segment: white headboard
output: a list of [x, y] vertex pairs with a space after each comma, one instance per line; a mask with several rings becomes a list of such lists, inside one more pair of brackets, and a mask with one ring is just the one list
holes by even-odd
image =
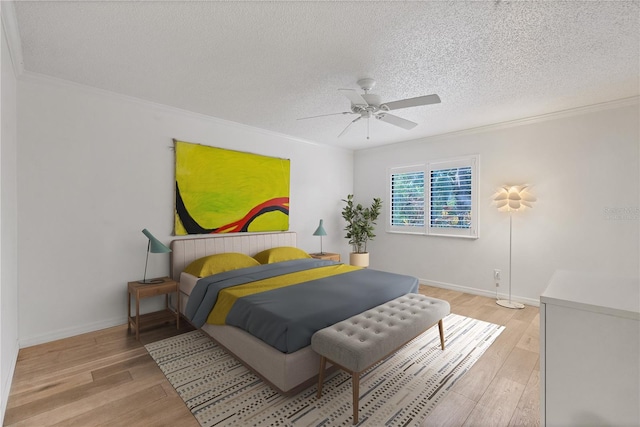
[[281, 232], [277, 233], [242, 233], [230, 235], [219, 235], [214, 237], [181, 239], [171, 241], [171, 277], [178, 282], [181, 273], [192, 261], [202, 257], [214, 254], [228, 252], [237, 252], [246, 254], [251, 256], [265, 249], [282, 246], [291, 246], [296, 247], [296, 232]]

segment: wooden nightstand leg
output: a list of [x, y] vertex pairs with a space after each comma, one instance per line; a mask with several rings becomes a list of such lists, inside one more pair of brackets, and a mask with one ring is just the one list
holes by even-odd
[[140, 325], [139, 306], [139, 298], [136, 294], [136, 319], [135, 326], [136, 340], [140, 341], [139, 340], [139, 331]]
[[132, 293], [128, 292], [128, 310], [127, 314], [128, 322], [128, 333], [132, 332], [131, 331], [131, 294]]

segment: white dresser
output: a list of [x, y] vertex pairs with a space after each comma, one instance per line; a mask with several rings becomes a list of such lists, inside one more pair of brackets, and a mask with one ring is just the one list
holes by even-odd
[[540, 354], [541, 426], [640, 426], [640, 281], [636, 278], [619, 278], [565, 271], [557, 271], [540, 298]]

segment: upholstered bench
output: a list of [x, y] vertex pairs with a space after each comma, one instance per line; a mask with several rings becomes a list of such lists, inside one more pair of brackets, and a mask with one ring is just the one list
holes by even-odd
[[451, 312], [449, 302], [417, 294], [407, 294], [316, 332], [312, 337], [311, 343], [312, 349], [320, 355], [320, 370], [317, 397], [321, 397], [325, 369], [327, 361], [352, 374], [353, 400], [353, 424], [358, 424], [359, 383], [360, 373], [397, 351], [401, 347], [437, 323], [439, 327], [441, 349], [445, 348], [442, 319]]

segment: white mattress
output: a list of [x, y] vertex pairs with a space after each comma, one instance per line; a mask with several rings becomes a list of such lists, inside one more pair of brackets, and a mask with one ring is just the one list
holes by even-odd
[[200, 278], [191, 274], [184, 272], [182, 272], [180, 276], [180, 290], [184, 295], [189, 296], [191, 292]]

